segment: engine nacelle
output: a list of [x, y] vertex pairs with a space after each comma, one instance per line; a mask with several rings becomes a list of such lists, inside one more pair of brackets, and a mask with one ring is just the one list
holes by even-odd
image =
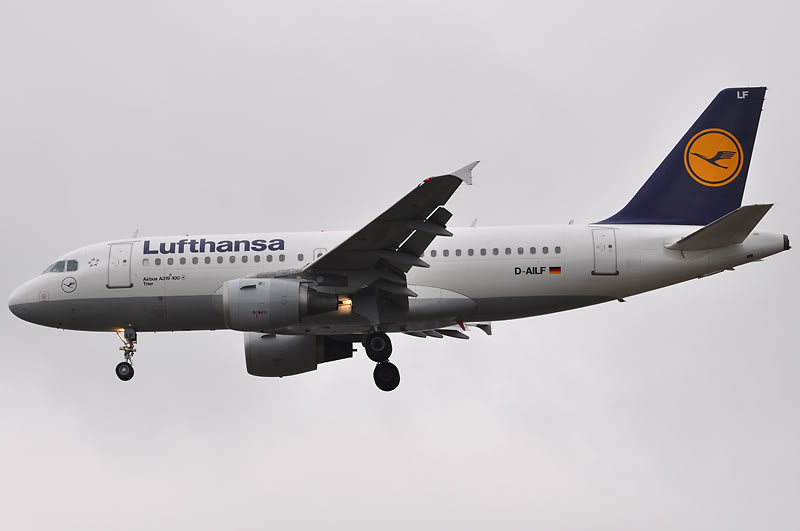
[[226, 282], [223, 286], [223, 305], [225, 322], [227, 327], [235, 330], [265, 332], [278, 330], [287, 326], [299, 324], [305, 316], [328, 312], [337, 311], [338, 299], [336, 295], [317, 292], [306, 283], [291, 279], [273, 279], [239, 279]]
[[255, 376], [268, 377], [277, 377], [288, 376], [316, 370], [317, 364], [352, 357], [353, 353], [352, 343], [347, 341], [337, 341], [328, 337], [303, 335], [294, 336], [286, 335], [275, 335], [250, 332], [244, 335], [246, 365], [248, 373]]

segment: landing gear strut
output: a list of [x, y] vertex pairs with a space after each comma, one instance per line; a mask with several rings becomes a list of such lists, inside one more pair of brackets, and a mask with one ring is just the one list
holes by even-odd
[[135, 346], [137, 339], [136, 329], [128, 328], [122, 332], [118, 331], [117, 334], [123, 342], [123, 346], [119, 349], [123, 351], [124, 361], [119, 363], [116, 367], [116, 373], [119, 379], [123, 381], [128, 381], [134, 377], [134, 371], [131, 360], [133, 355], [136, 351]]
[[373, 375], [375, 383], [380, 390], [385, 391], [391, 391], [397, 388], [400, 382], [400, 376], [398, 368], [388, 360], [392, 352], [392, 344], [388, 335], [382, 332], [374, 331], [367, 335], [363, 343], [368, 357], [376, 363]]

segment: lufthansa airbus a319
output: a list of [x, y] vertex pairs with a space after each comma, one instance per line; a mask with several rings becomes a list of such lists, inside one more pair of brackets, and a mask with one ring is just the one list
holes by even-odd
[[475, 162], [451, 174], [428, 178], [374, 220], [356, 232], [270, 233], [134, 238], [94, 244], [64, 254], [38, 276], [14, 290], [8, 308], [22, 320], [60, 329], [116, 332], [123, 341], [123, 361], [116, 366], [117, 377], [126, 382], [134, 376], [132, 361], [139, 332], [230, 329], [243, 332], [247, 372], [256, 376], [281, 377], [314, 371], [319, 364], [351, 357], [358, 343], [375, 364], [373, 376], [378, 389], [391, 392], [400, 383], [399, 369], [390, 361], [392, 332], [424, 337], [468, 339], [467, 332], [475, 328], [491, 335], [493, 321], [524, 318], [608, 302], [731, 269], [790, 249], [787, 235], [754, 230], [772, 205], [741, 205], [766, 88], [728, 88], [719, 93], [627, 205], [608, 219], [584, 225], [521, 226], [447, 229], [451, 215], [445, 205], [462, 183], [471, 184]]

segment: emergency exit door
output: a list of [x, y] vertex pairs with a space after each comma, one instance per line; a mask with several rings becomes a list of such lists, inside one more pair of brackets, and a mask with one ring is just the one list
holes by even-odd
[[131, 263], [132, 243], [117, 243], [110, 246], [108, 266], [108, 277], [107, 288], [129, 288], [133, 286], [131, 279]]
[[592, 232], [594, 248], [594, 267], [591, 275], [618, 275], [617, 262], [617, 252], [614, 229], [594, 229]]

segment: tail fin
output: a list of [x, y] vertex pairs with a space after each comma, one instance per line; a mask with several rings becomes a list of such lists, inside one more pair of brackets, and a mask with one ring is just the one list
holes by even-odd
[[627, 205], [616, 214], [600, 223], [706, 225], [741, 207], [742, 200], [766, 88], [762, 87], [724, 89], [720, 92]]

